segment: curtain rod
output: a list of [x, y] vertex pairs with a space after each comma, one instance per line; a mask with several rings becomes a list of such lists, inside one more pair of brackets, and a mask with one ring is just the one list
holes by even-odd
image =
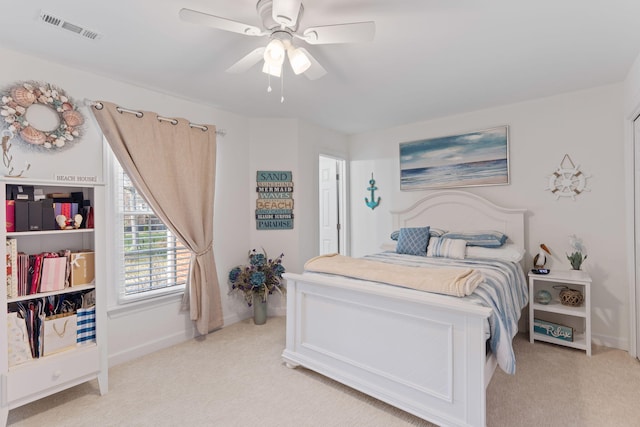
[[[125, 112], [136, 115], [139, 118], [143, 117], [143, 112], [124, 108], [117, 105], [116, 110], [121, 113]], [[102, 103], [86, 99], [85, 100], [85, 104], [100, 110], [104, 107]], [[158, 115], [157, 118], [160, 121], [166, 121], [174, 125], [178, 125], [178, 120], [171, 118], [163, 117]], [[189, 126], [193, 128], [198, 128], [203, 131], [207, 131], [208, 127], [204, 125], [196, 124], [190, 122]], [[217, 136], [224, 137], [227, 133], [225, 129], [217, 129], [215, 132]]]

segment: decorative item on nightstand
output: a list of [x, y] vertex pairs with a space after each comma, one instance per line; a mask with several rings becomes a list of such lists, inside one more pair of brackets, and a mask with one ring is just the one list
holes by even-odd
[[558, 339], [566, 341], [573, 342], [574, 338], [574, 333], [573, 328], [555, 323], [542, 320], [535, 318], [534, 321], [534, 332]]
[[254, 310], [254, 324], [259, 325], [266, 323], [266, 315], [267, 309], [266, 305], [268, 295], [272, 294], [274, 290], [280, 292], [283, 296], [286, 290], [283, 285], [282, 274], [286, 271], [281, 261], [284, 253], [274, 259], [268, 258], [264, 250], [259, 254], [254, 248], [249, 254], [249, 265], [235, 267], [229, 272], [228, 280], [231, 287], [231, 292], [242, 292], [245, 299], [249, 307], [253, 306]]
[[540, 290], [536, 293], [535, 298], [535, 302], [540, 304], [547, 305], [551, 302], [552, 298], [552, 297], [551, 293], [546, 290]]
[[569, 243], [572, 249], [572, 254], [567, 254], [567, 258], [570, 262], [572, 270], [580, 270], [582, 263], [587, 259], [586, 248], [579, 237], [574, 234], [569, 236]]
[[551, 252], [545, 244], [540, 244], [540, 249], [539, 253], [534, 256], [533, 261], [534, 267], [537, 269], [543, 269], [546, 263], [546, 257], [545, 253], [551, 256]]
[[581, 306], [584, 301], [584, 297], [582, 293], [578, 290], [570, 288], [566, 286], [557, 285], [553, 287], [559, 290], [559, 296], [561, 304], [568, 306], [577, 307]]

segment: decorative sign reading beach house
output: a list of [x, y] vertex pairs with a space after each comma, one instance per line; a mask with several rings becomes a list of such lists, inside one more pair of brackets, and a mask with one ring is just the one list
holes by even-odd
[[293, 229], [293, 216], [294, 201], [292, 196], [293, 190], [292, 171], [257, 171], [257, 176], [256, 181], [257, 185], [256, 189], [258, 196], [256, 203], [256, 228], [259, 230], [272, 230]]

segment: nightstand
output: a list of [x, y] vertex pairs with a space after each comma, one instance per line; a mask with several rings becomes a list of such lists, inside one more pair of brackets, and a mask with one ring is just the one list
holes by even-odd
[[[585, 350], [587, 355], [591, 357], [591, 303], [590, 292], [591, 278], [588, 273], [580, 270], [554, 270], [545, 275], [529, 273], [529, 326], [530, 342], [532, 343], [536, 340], [561, 345], [578, 349]], [[537, 332], [534, 331], [534, 318], [539, 320], [573, 328], [572, 341]], [[561, 291], [553, 287], [565, 286], [571, 289], [579, 290], [584, 295], [584, 301], [580, 306], [574, 307], [561, 304], [559, 295]], [[536, 293], [541, 290], [547, 290], [552, 297], [548, 304], [537, 303], [535, 299]]]

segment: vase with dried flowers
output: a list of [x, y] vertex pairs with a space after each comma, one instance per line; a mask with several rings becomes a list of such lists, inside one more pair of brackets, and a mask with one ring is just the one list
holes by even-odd
[[581, 239], [574, 234], [569, 236], [569, 244], [571, 248], [571, 254], [567, 254], [567, 258], [571, 264], [572, 270], [580, 270], [583, 262], [587, 259], [586, 248]]
[[229, 272], [228, 281], [231, 287], [231, 292], [241, 292], [243, 295], [249, 307], [253, 306], [254, 312], [254, 323], [260, 325], [266, 323], [267, 301], [267, 297], [275, 291], [284, 296], [286, 289], [284, 286], [282, 275], [285, 271], [282, 261], [284, 254], [280, 254], [277, 258], [269, 258], [264, 250], [258, 252], [254, 249], [248, 253], [249, 265], [244, 265], [236, 266]]

